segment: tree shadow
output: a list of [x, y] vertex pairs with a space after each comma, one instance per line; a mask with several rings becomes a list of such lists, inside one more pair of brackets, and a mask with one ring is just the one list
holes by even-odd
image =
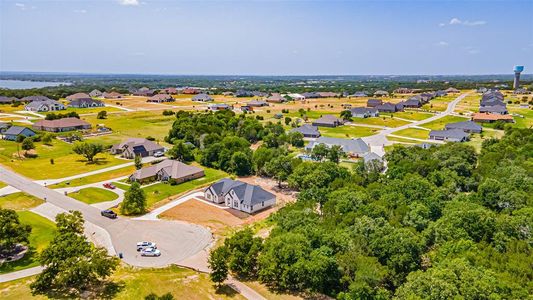
[[52, 290], [44, 294], [46, 296], [51, 299], [79, 299], [77, 298], [86, 299], [111, 299], [115, 298], [118, 293], [124, 289], [125, 285], [123, 281], [116, 282], [110, 281], [100, 281], [95, 283], [90, 287], [86, 290], [78, 294], [78, 291], [71, 289], [64, 289]]
[[237, 288], [232, 288], [230, 285], [226, 284], [219, 286], [215, 286], [215, 293], [218, 295], [224, 295], [228, 297], [233, 297], [239, 294], [236, 289]]

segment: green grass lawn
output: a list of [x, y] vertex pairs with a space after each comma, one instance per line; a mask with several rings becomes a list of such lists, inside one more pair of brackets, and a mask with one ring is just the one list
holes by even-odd
[[390, 127], [398, 127], [404, 125], [409, 124], [409, 122], [393, 118], [389, 116], [378, 116], [380, 117], [362, 118], [352, 118], [352, 123], [359, 124], [374, 125]]
[[[47, 187], [52, 188], [59, 188], [80, 186], [93, 183], [109, 180], [112, 180], [119, 177], [130, 175], [137, 169], [133, 166], [126, 167], [110, 171], [89, 176], [68, 181], [69, 183], [67, 185], [67, 181], [52, 185]], [[124, 163], [127, 161], [123, 161]]]
[[450, 115], [448, 115], [434, 121], [425, 124], [419, 125], [422, 127], [434, 130], [444, 130], [445, 125], [449, 123], [461, 122], [470, 120], [469, 119], [469, 118], [462, 117]]
[[121, 189], [124, 190], [128, 190], [130, 186], [130, 185], [122, 183], [123, 182], [113, 182], [113, 183], [116, 187]]
[[433, 114], [424, 112], [412, 111], [405, 111], [403, 112], [397, 112], [393, 114], [379, 114], [382, 116], [392, 116], [403, 119], [417, 121], [426, 119], [433, 116]]
[[481, 150], [481, 146], [483, 141], [487, 139], [494, 138], [501, 138], [504, 134], [503, 130], [498, 130], [484, 129], [482, 133], [480, 134], [472, 134], [470, 137], [470, 141], [466, 142], [466, 144], [472, 145], [476, 150], [479, 153]]
[[[402, 138], [395, 137], [391, 136], [387, 136], [387, 139], [390, 141], [394, 141], [404, 143], [415, 144], [419, 142], [413, 140]], [[396, 134], [395, 132], [394, 134]]]
[[413, 128], [408, 128], [393, 133], [393, 135], [415, 138], [420, 139], [428, 139], [429, 137], [429, 131], [421, 129]]
[[438, 97], [433, 99], [428, 103], [423, 105], [422, 108], [424, 109], [436, 111], [445, 111], [449, 103], [458, 97], [460, 95], [446, 95], [448, 96]]
[[[17, 143], [12, 141], [0, 140], [0, 163], [14, 170], [18, 173], [34, 179], [61, 178], [112, 166], [123, 163], [125, 161], [117, 159], [108, 153], [101, 153], [96, 156], [96, 161], [92, 163], [88, 163], [83, 157], [72, 152], [73, 145], [58, 140], [54, 140], [51, 146], [45, 145], [41, 143], [35, 143], [37, 156], [36, 158], [19, 159], [17, 155]], [[54, 164], [50, 163], [53, 158]]]
[[117, 199], [118, 195], [116, 193], [100, 188], [92, 187], [82, 189], [77, 192], [70, 193], [69, 196], [73, 198], [88, 204], [100, 203], [101, 202], [111, 201]]
[[[108, 299], [128, 300], [133, 299], [144, 299], [144, 297], [153, 292], [160, 296], [169, 292], [174, 296], [174, 299], [189, 299], [193, 300], [208, 299], [234, 299], [239, 300], [246, 299], [229, 287], [223, 287], [220, 291], [216, 291], [210, 279], [208, 274], [201, 273], [191, 270], [174, 266], [170, 267], [157, 269], [147, 268], [135, 268], [122, 265], [116, 271], [110, 278], [119, 286], [117, 293], [112, 295], [108, 295]], [[29, 287], [30, 283], [34, 280], [35, 276], [4, 283], [0, 283], [0, 298], [7, 300], [34, 299], [48, 299], [47, 297], [41, 296], [32, 296]]]
[[515, 121], [514, 126], [521, 128], [529, 128], [533, 126], [533, 110], [525, 108], [517, 108], [510, 106], [509, 105], [509, 109], [510, 113], [517, 114], [518, 114], [524, 117], [515, 116], [513, 117]]
[[113, 107], [103, 107], [83, 108], [79, 108], [67, 107], [66, 112], [74, 111], [80, 115], [85, 114], [89, 114], [94, 113], [96, 114], [101, 111], [105, 111], [109, 113], [110, 112], [121, 111], [123, 110]]
[[38, 255], [50, 242], [52, 240], [55, 233], [55, 224], [51, 221], [39, 215], [29, 211], [17, 211], [21, 223], [30, 225], [32, 229], [29, 239], [30, 251], [20, 260], [10, 263], [6, 263], [0, 266], [0, 274], [24, 269], [37, 266], [39, 265], [38, 259]]
[[145, 191], [147, 198], [147, 206], [150, 210], [156, 207], [160, 204], [159, 202], [172, 196], [175, 197], [186, 192], [190, 191], [209, 184], [220, 179], [228, 176], [228, 174], [223, 171], [209, 168], [204, 168], [205, 176], [194, 180], [175, 185], [171, 185], [166, 183], [159, 183], [145, 187], [143, 190]]
[[319, 130], [323, 136], [329, 137], [342, 138], [353, 138], [369, 136], [378, 133], [380, 129], [378, 128], [374, 128], [358, 126], [353, 126], [346, 125], [332, 128], [328, 127], [319, 127]]
[[0, 207], [7, 209], [11, 209], [19, 211], [26, 210], [37, 206], [45, 202], [37, 197], [20, 192], [15, 193], [3, 196], [0, 196]]

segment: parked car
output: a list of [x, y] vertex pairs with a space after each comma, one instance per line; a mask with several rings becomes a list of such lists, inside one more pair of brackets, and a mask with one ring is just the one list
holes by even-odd
[[148, 248], [152, 248], [157, 249], [156, 243], [152, 242], [144, 241], [137, 243], [137, 251], [140, 251]]
[[105, 186], [103, 187], [110, 189], [114, 189], [117, 187], [111, 183], [106, 183], [102, 185]]
[[164, 156], [164, 153], [160, 151], [156, 152], [152, 155], [155, 157], [160, 157]]
[[161, 254], [160, 250], [154, 248], [148, 247], [150, 248], [146, 248], [141, 252], [141, 256], [150, 256], [157, 257], [161, 255]]
[[102, 216], [107, 217], [113, 219], [117, 218], [117, 214], [111, 210], [102, 210], [101, 213]]

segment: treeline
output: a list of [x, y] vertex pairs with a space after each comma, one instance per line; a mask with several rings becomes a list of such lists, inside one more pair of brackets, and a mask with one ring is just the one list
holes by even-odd
[[255, 237], [249, 228], [238, 232], [212, 252], [209, 263], [214, 270], [212, 280], [217, 281], [231, 273], [238, 277], [261, 281], [274, 290], [314, 294], [319, 293], [342, 299], [527, 299], [533, 292], [533, 177], [533, 129], [508, 129], [501, 140], [492, 139], [484, 141], [480, 155], [469, 145], [454, 143], [428, 149], [413, 147], [399, 147], [387, 154], [388, 168], [386, 174], [381, 174], [372, 168], [359, 165], [352, 172], [331, 162], [317, 163], [300, 163], [287, 178], [288, 185], [300, 191], [297, 202], [281, 209], [270, 218], [273, 227], [268, 238]]

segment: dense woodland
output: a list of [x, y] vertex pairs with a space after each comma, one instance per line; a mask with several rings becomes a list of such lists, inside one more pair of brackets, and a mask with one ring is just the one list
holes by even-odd
[[281, 209], [269, 219], [272, 229], [266, 240], [255, 236], [249, 228], [236, 233], [211, 253], [210, 264], [214, 269], [212, 279], [216, 282], [226, 276], [226, 269], [237, 277], [260, 280], [274, 290], [302, 293], [309, 295], [317, 293], [329, 295], [341, 299], [526, 299], [533, 293], [533, 130], [508, 128], [502, 140], [491, 139], [484, 141], [480, 154], [468, 145], [453, 143], [427, 149], [416, 147], [398, 147], [387, 154], [388, 170], [383, 175], [371, 167], [360, 164], [351, 171], [332, 162], [313, 163], [305, 162], [298, 164], [287, 178], [288, 186], [300, 191], [297, 202]]

